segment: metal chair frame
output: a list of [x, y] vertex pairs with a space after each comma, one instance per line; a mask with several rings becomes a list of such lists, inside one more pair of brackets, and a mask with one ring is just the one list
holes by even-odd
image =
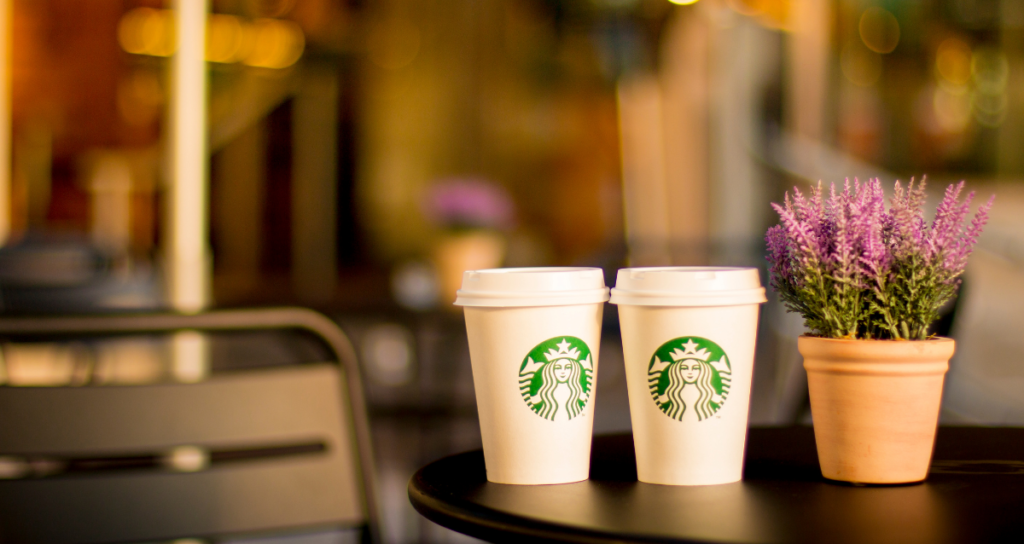
[[348, 416], [357, 447], [357, 459], [365, 503], [366, 521], [371, 541], [378, 542], [380, 537], [380, 520], [376, 495], [374, 463], [368, 417], [356, 354], [348, 337], [332, 320], [317, 312], [302, 308], [271, 308], [259, 309], [219, 310], [195, 314], [160, 313], [156, 314], [115, 314], [31, 317], [0, 317], [0, 338], [42, 340], [50, 338], [94, 337], [177, 332], [181, 331], [226, 332], [272, 330], [297, 330], [312, 333], [329, 348], [345, 375], [349, 405]]

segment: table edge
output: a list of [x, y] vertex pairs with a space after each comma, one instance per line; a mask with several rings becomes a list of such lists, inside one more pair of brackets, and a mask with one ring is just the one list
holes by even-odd
[[408, 498], [416, 511], [427, 519], [449, 529], [480, 539], [498, 543], [508, 542], [521, 543], [527, 537], [533, 542], [600, 544], [629, 542], [660, 543], [664, 542], [701, 544], [713, 541], [671, 539], [654, 535], [611, 535], [573, 525], [520, 517], [474, 503], [472, 510], [458, 506], [460, 502], [469, 502], [461, 499], [453, 502], [445, 502], [431, 495], [429, 491], [435, 488], [424, 481], [421, 474], [435, 464], [446, 461], [450, 462], [456, 458], [483, 454], [480, 449], [444, 457], [428, 464], [414, 474], [407, 487]]

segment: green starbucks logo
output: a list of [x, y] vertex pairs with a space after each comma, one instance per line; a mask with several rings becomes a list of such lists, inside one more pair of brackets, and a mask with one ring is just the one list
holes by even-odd
[[544, 341], [531, 350], [524, 360], [519, 371], [519, 381], [520, 391], [528, 407], [541, 417], [552, 421], [561, 420], [570, 420], [578, 416], [587, 405], [593, 385], [594, 364], [590, 349], [583, 340], [570, 336], [560, 336]]
[[703, 421], [716, 413], [726, 401], [731, 385], [731, 366], [722, 348], [708, 339], [697, 337], [681, 337], [666, 342], [655, 352], [649, 364], [648, 378], [651, 394], [658, 408], [671, 418], [682, 421], [688, 410], [695, 413], [698, 421]]

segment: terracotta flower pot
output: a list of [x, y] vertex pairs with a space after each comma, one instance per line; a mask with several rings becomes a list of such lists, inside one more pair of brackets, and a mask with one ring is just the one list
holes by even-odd
[[467, 232], [447, 233], [438, 241], [433, 253], [433, 260], [438, 276], [438, 287], [441, 307], [454, 312], [462, 312], [461, 307], [452, 305], [456, 297], [456, 292], [462, 284], [464, 272], [468, 270], [488, 269], [498, 267], [504, 258], [506, 249], [505, 237], [497, 232], [486, 230], [472, 230]]
[[847, 340], [800, 336], [797, 343], [807, 372], [815, 437], [822, 474], [829, 479], [859, 483], [886, 484], [917, 482], [925, 479], [929, 467], [937, 425], [944, 377], [955, 346], [953, 339], [939, 338], [923, 341]]

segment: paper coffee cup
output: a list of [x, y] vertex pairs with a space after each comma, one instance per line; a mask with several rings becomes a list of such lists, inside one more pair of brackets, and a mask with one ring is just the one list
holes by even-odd
[[710, 485], [741, 480], [759, 305], [767, 300], [756, 269], [708, 267], [622, 268], [611, 292], [611, 303], [618, 305], [638, 475], [641, 482], [674, 485]]
[[488, 481], [509, 484], [553, 484], [580, 481], [588, 478], [603, 303], [609, 298], [601, 270], [594, 268], [522, 268], [466, 271], [455, 304], [464, 307], [474, 382]]

